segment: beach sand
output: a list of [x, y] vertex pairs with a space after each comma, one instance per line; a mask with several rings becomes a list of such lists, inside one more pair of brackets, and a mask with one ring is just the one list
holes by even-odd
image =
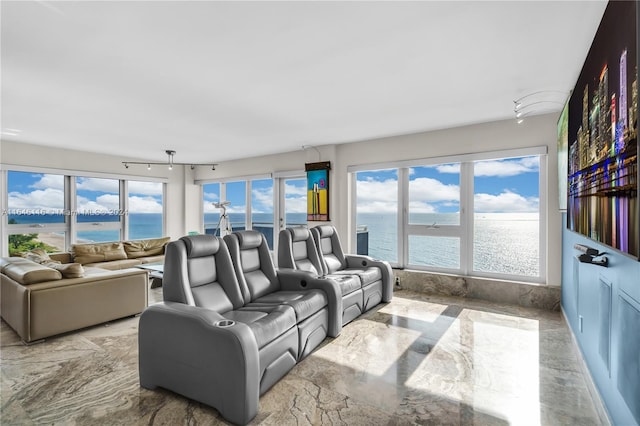
[[65, 238], [63, 234], [51, 233], [39, 233], [35, 241], [39, 241], [49, 246], [57, 248], [55, 251], [61, 252], [65, 251]]

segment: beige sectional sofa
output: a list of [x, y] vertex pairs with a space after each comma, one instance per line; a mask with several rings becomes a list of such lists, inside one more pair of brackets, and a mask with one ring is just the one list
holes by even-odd
[[134, 267], [145, 263], [163, 262], [164, 248], [170, 238], [160, 239], [74, 245], [71, 252], [48, 255], [41, 251], [26, 252], [24, 257], [0, 258], [0, 315], [26, 343], [139, 313], [146, 309], [148, 297], [148, 271]]

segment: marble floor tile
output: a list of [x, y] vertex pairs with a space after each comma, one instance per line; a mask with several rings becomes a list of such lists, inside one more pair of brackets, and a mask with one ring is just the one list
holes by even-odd
[[[451, 296], [433, 296], [404, 290], [396, 292], [392, 302], [380, 305], [346, 326], [338, 338], [327, 340], [260, 398], [260, 411], [251, 425], [432, 425], [505, 425], [509, 424], [544, 425], [569, 424], [594, 425], [600, 424], [583, 376], [569, 331], [560, 313]], [[5, 322], [0, 323], [0, 423], [10, 425], [208, 425], [227, 424], [214, 409], [162, 389], [148, 390], [139, 387], [137, 347], [138, 316], [47, 339], [44, 343], [25, 346]], [[162, 299], [161, 289], [152, 289], [149, 294], [150, 304]]]

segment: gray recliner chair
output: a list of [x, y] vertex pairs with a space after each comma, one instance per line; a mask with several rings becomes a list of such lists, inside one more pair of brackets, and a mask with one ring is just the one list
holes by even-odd
[[341, 308], [340, 290], [334, 282], [313, 277], [301, 272], [276, 270], [264, 234], [254, 230], [236, 231], [224, 237], [230, 252], [247, 308], [256, 309], [283, 305], [290, 306], [295, 310], [300, 340], [298, 359], [302, 359], [328, 336], [336, 337], [342, 328], [337, 314]]
[[278, 267], [282, 268], [305, 271], [315, 276], [320, 276], [335, 281], [340, 288], [342, 300], [342, 310], [341, 321], [344, 326], [364, 312], [364, 302], [361, 279], [357, 274], [325, 274], [321, 258], [319, 257], [315, 241], [311, 231], [303, 227], [281, 229], [279, 234], [278, 255]]
[[374, 307], [381, 302], [390, 302], [393, 296], [393, 275], [392, 270], [388, 262], [376, 260], [368, 256], [348, 254], [344, 254], [337, 231], [332, 225], [320, 225], [311, 229], [321, 261], [325, 275], [356, 275], [360, 278], [363, 292], [363, 313]]
[[[224, 418], [234, 423], [246, 424], [257, 414], [259, 397], [289, 371], [319, 338], [319, 329], [327, 328], [329, 296], [319, 291], [305, 299], [306, 294], [299, 294], [301, 299], [308, 300], [313, 307], [306, 310], [292, 303], [248, 304], [247, 288], [241, 287], [226, 244], [219, 238], [208, 234], [184, 237], [167, 245], [163, 278], [163, 302], [150, 306], [142, 313], [139, 323], [139, 370], [141, 386], [151, 389], [162, 387], [216, 408]], [[288, 275], [287, 290], [304, 290], [319, 285], [305, 276]], [[316, 320], [312, 322], [317, 327], [310, 327], [298, 318], [301, 312]], [[307, 335], [305, 348], [301, 351], [300, 328]], [[338, 288], [333, 288], [333, 299], [337, 298]]]

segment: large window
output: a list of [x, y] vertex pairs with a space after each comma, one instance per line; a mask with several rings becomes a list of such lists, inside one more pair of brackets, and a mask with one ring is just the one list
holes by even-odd
[[460, 163], [455, 163], [413, 167], [408, 169], [408, 223], [406, 227], [408, 238], [408, 254], [407, 265], [412, 266], [426, 266], [434, 268], [453, 269], [460, 269], [461, 265], [460, 241], [461, 237], [460, 218]]
[[160, 182], [128, 181], [128, 194], [127, 207], [129, 222], [129, 232], [128, 239], [140, 239], [157, 238], [163, 236], [163, 200], [164, 196], [163, 191], [164, 185]]
[[283, 199], [284, 207], [284, 212], [282, 228], [302, 226], [307, 226], [307, 180], [304, 178], [289, 178], [284, 180], [284, 195]]
[[511, 159], [480, 161], [474, 163], [474, 210], [473, 271], [534, 277], [540, 276], [540, 252], [539, 247], [540, 229], [539, 156], [531, 156]]
[[221, 183], [209, 183], [203, 185], [204, 230], [206, 234], [219, 235], [220, 217], [221, 209], [215, 204], [225, 200], [221, 199]]
[[221, 235], [219, 227], [225, 228], [224, 222], [220, 222], [220, 215], [223, 210], [223, 207], [215, 207], [223, 203], [231, 226], [231, 230], [235, 231], [247, 229], [256, 229], [265, 235], [270, 248], [273, 248], [274, 240], [274, 208], [273, 179], [269, 178], [259, 179], [227, 181], [223, 182], [203, 183], [203, 212], [205, 233], [210, 234]]
[[6, 182], [7, 206], [3, 218], [8, 238], [1, 243], [7, 245], [10, 256], [36, 248], [43, 248], [49, 252], [64, 251], [73, 243], [115, 241], [125, 238], [132, 239], [159, 237], [164, 234], [163, 213], [163, 196], [164, 184], [160, 182], [137, 181], [89, 176], [81, 176], [10, 170], [6, 172]]
[[50, 252], [59, 251], [64, 251], [66, 234], [68, 229], [65, 211], [65, 176], [61, 175], [13, 171], [9, 171], [7, 175], [7, 210], [6, 215], [8, 234], [8, 255], [14, 255], [36, 248], [42, 248]]
[[461, 156], [460, 162], [443, 161], [403, 162], [395, 168], [370, 170], [362, 168], [352, 168], [356, 194], [354, 201], [356, 227], [354, 239], [358, 252], [389, 261], [395, 266], [479, 276], [508, 278], [539, 282], [544, 279], [544, 221], [540, 204], [545, 176], [541, 174], [541, 163], [546, 160], [543, 148], [519, 151], [524, 155], [492, 158], [489, 154]]
[[76, 177], [76, 187], [77, 235], [77, 241], [81, 243], [88, 242], [99, 242], [116, 241], [121, 239], [121, 220], [123, 212], [120, 203], [120, 181], [115, 179]]
[[265, 235], [269, 247], [273, 249], [274, 239], [274, 208], [273, 179], [257, 179], [251, 181], [251, 202], [250, 206], [251, 212], [251, 229], [257, 230], [261, 232]]
[[357, 237], [357, 252], [361, 254], [368, 254], [375, 258], [384, 259], [395, 264], [399, 262], [398, 253], [398, 169], [389, 169], [385, 170], [365, 171], [357, 173], [356, 183], [357, 201], [356, 207], [357, 211], [356, 217]]

